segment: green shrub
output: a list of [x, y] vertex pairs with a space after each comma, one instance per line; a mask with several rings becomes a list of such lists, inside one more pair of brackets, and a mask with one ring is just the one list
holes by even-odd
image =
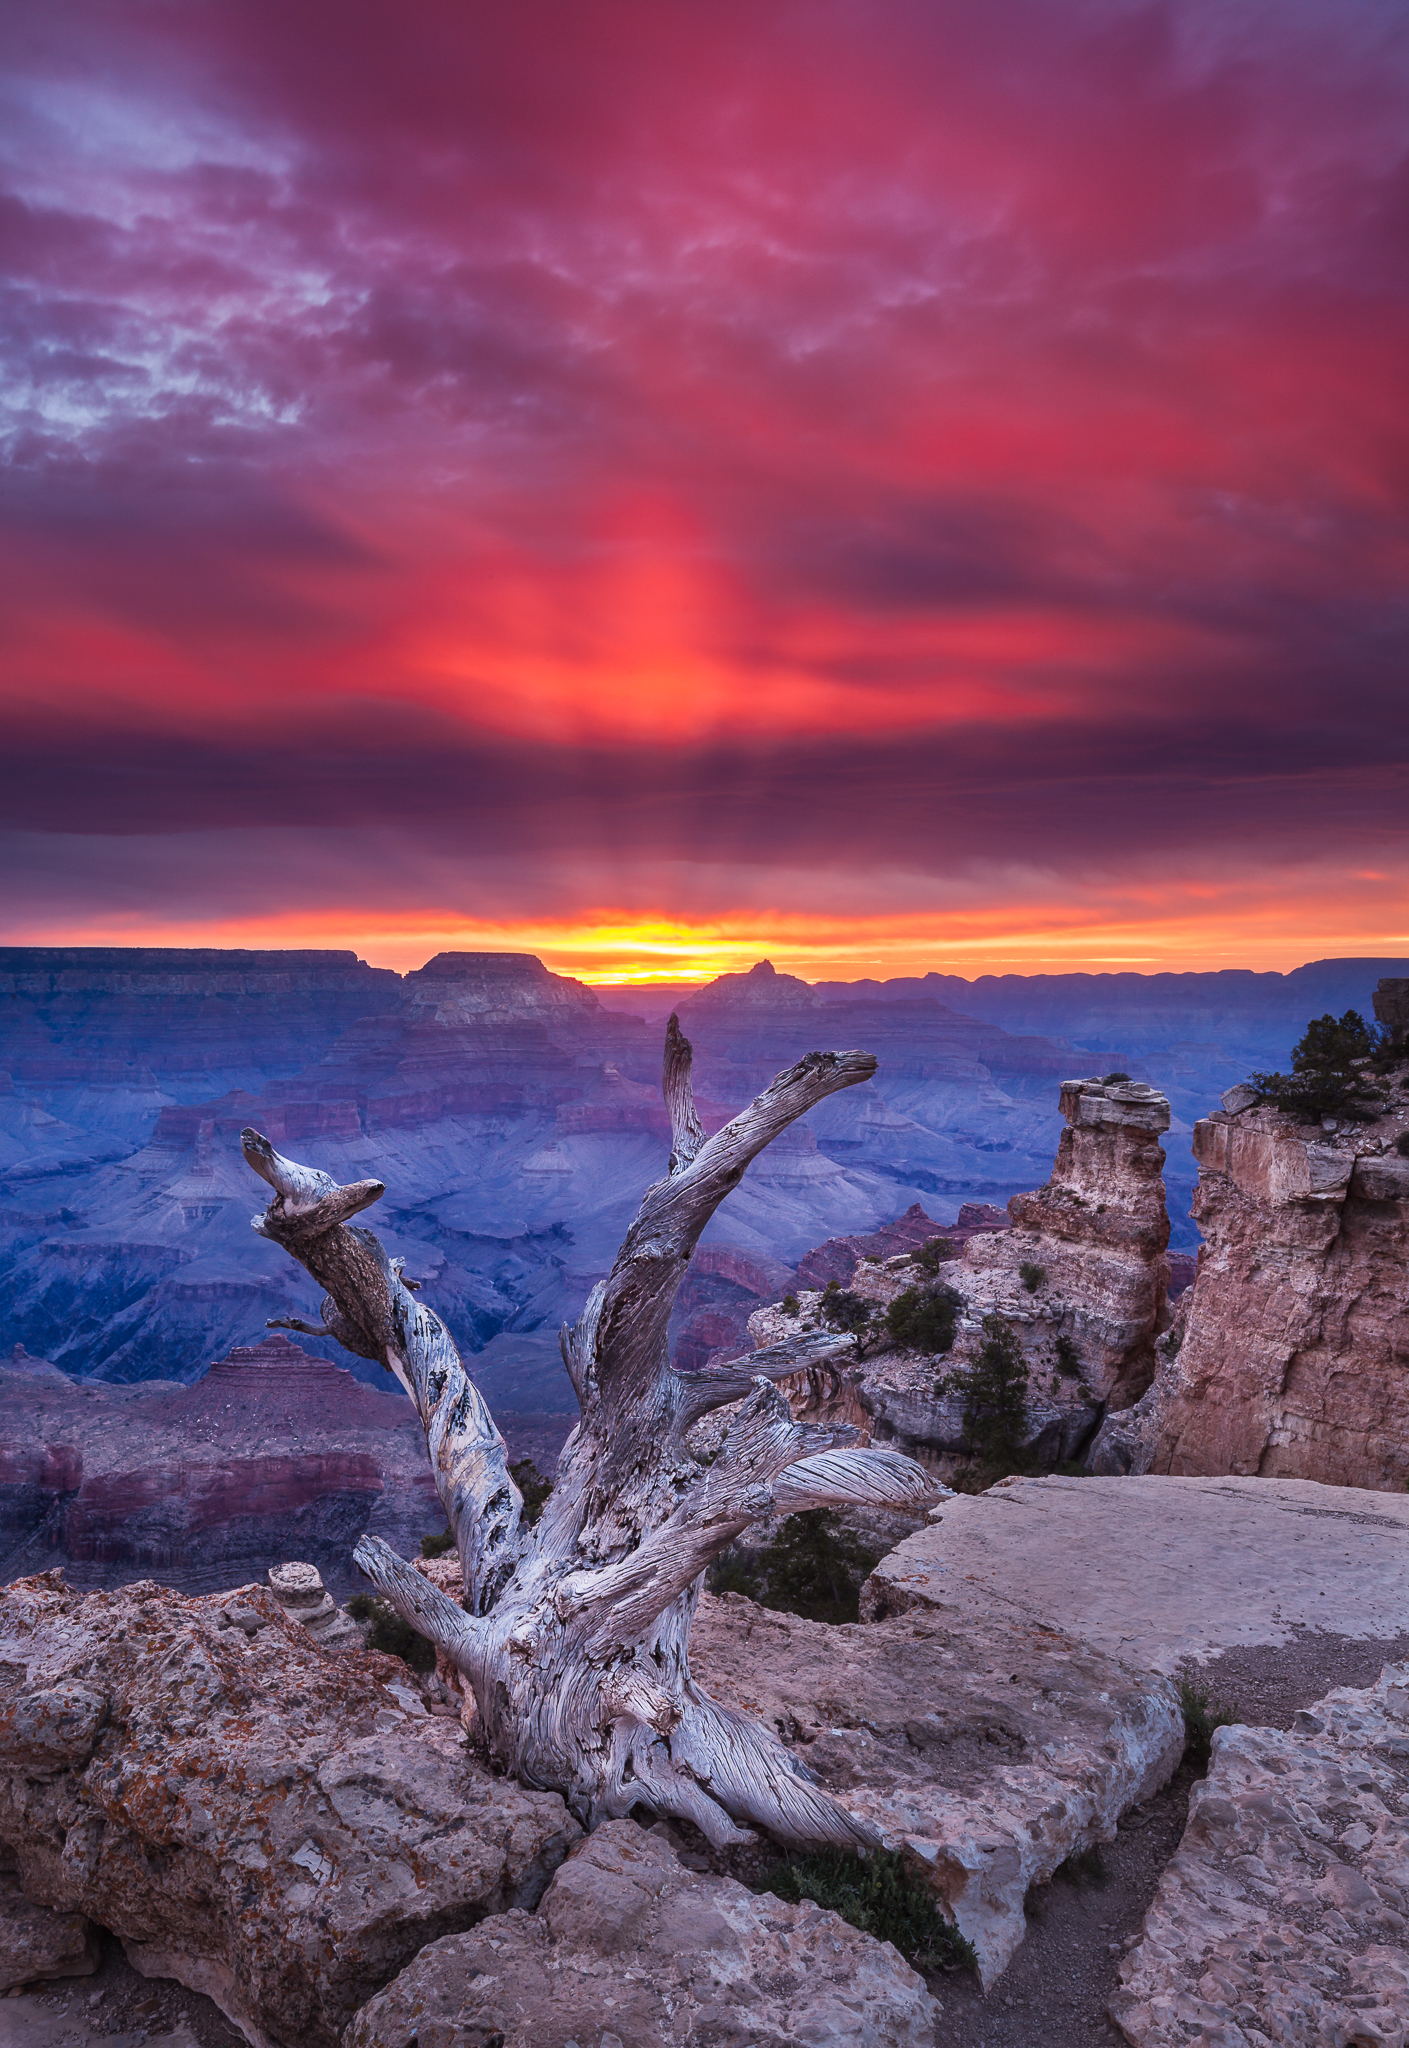
[[708, 1590], [714, 1594], [738, 1594], [757, 1601], [763, 1589], [759, 1576], [742, 1555], [731, 1550], [721, 1554], [709, 1568], [706, 1575]]
[[760, 1605], [832, 1624], [858, 1621], [861, 1584], [885, 1551], [862, 1543], [847, 1530], [833, 1510], [819, 1508], [788, 1516], [775, 1538], [759, 1552], [758, 1562], [765, 1586]]
[[1046, 1280], [1045, 1268], [1039, 1264], [1029, 1261], [1023, 1261], [1019, 1267], [1019, 1273], [1024, 1289], [1031, 1294], [1036, 1292]]
[[1212, 1701], [1208, 1693], [1197, 1687], [1187, 1675], [1179, 1681], [1180, 1701], [1186, 1729], [1186, 1755], [1196, 1762], [1207, 1762], [1211, 1754], [1212, 1735], [1217, 1728], [1236, 1724], [1242, 1718], [1236, 1705]]
[[531, 1527], [536, 1524], [553, 1489], [553, 1482], [542, 1476], [532, 1459], [525, 1458], [509, 1466], [509, 1473], [523, 1498], [522, 1522]]
[[420, 1547], [423, 1558], [431, 1558], [443, 1555], [455, 1547], [454, 1535], [448, 1529], [442, 1532], [425, 1535], [420, 1539]]
[[866, 1338], [872, 1333], [877, 1304], [854, 1292], [842, 1289], [837, 1281], [831, 1281], [824, 1289], [820, 1305], [820, 1313], [830, 1328], [855, 1335], [858, 1340], [858, 1355], [862, 1355]]
[[346, 1611], [357, 1621], [370, 1623], [364, 1638], [367, 1648], [399, 1658], [414, 1672], [427, 1673], [435, 1668], [435, 1652], [430, 1642], [420, 1635], [386, 1602], [370, 1594], [358, 1592], [346, 1604]]
[[929, 1357], [949, 1352], [954, 1340], [957, 1314], [962, 1305], [962, 1297], [949, 1286], [913, 1287], [904, 1290], [887, 1308], [884, 1327], [893, 1342]]
[[967, 1371], [954, 1375], [958, 1390], [965, 1395], [964, 1430], [977, 1455], [987, 1464], [1011, 1466], [1020, 1454], [1025, 1429], [1029, 1374], [1020, 1342], [1010, 1325], [995, 1312], [984, 1316], [982, 1327], [986, 1341], [974, 1364]]
[[1079, 1379], [1083, 1370], [1081, 1359], [1074, 1341], [1069, 1335], [1059, 1335], [1056, 1341], [1056, 1367], [1059, 1374], [1065, 1377]]
[[884, 1547], [871, 1547], [858, 1540], [831, 1509], [813, 1509], [789, 1516], [769, 1543], [756, 1550], [731, 1547], [709, 1569], [706, 1582], [711, 1593], [740, 1593], [768, 1608], [832, 1624], [858, 1621], [860, 1584], [884, 1554]]
[[958, 1252], [952, 1240], [941, 1235], [928, 1240], [908, 1254], [909, 1262], [922, 1272], [932, 1275], [938, 1272], [940, 1266], [957, 1258]]
[[1103, 1085], [1111, 1085], [1129, 1082], [1131, 1078], [1129, 1074], [1123, 1071], [1117, 1070], [1103, 1076]]
[[970, 1944], [940, 1913], [926, 1880], [914, 1873], [899, 1852], [873, 1851], [863, 1858], [837, 1850], [827, 1850], [783, 1863], [762, 1877], [757, 1888], [793, 1902], [811, 1901], [836, 1913], [854, 1927], [881, 1941], [890, 1941], [910, 1964], [930, 1970], [976, 1969], [976, 1957]]
[[790, 1316], [797, 1316], [801, 1310], [798, 1298], [795, 1294], [789, 1293], [783, 1297], [780, 1305], [784, 1313]]
[[1349, 1010], [1338, 1020], [1329, 1013], [1311, 1021], [1292, 1053], [1291, 1074], [1255, 1072], [1249, 1077], [1262, 1102], [1313, 1121], [1329, 1114], [1351, 1121], [1367, 1121], [1377, 1113], [1378, 1106], [1365, 1063], [1387, 1056], [1390, 1040], [1380, 1028], [1368, 1026], [1358, 1012]]

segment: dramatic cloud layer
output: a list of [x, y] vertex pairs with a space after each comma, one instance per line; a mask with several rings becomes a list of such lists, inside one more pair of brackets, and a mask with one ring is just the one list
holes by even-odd
[[7, 349], [4, 616], [6, 937], [351, 944], [401, 965], [439, 944], [528, 944], [586, 972], [704, 969], [760, 950], [818, 972], [974, 964], [1268, 964], [1409, 945], [1405, 669], [1409, 174], [1404, 15], [1373, 0], [1000, 0], [984, 9], [916, 0], [366, 4], [22, 2], [4, 13], [0, 225]]

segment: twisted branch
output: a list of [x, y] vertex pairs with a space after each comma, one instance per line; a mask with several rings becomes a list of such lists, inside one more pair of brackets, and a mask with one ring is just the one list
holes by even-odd
[[372, 1232], [349, 1226], [347, 1220], [381, 1197], [385, 1185], [374, 1180], [341, 1187], [324, 1172], [284, 1159], [262, 1134], [246, 1128], [240, 1138], [247, 1163], [275, 1192], [265, 1215], [251, 1219], [256, 1232], [283, 1246], [327, 1291], [323, 1312], [326, 1333], [394, 1374], [410, 1394], [421, 1417], [438, 1491], [461, 1556], [467, 1596], [475, 1613], [484, 1613], [513, 1569], [520, 1552], [521, 1497], [508, 1474], [507, 1449], [441, 1320], [414, 1296]]

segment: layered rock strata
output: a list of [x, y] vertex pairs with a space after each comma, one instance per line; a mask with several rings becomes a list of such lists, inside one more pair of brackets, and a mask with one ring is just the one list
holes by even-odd
[[[866, 1339], [866, 1357], [848, 1366], [817, 1369], [787, 1386], [798, 1415], [848, 1421], [878, 1439], [896, 1441], [950, 1478], [970, 1461], [963, 1372], [975, 1362], [986, 1340], [984, 1318], [996, 1312], [1019, 1337], [1029, 1377], [1024, 1448], [1030, 1457], [1053, 1463], [1077, 1458], [1108, 1413], [1131, 1407], [1150, 1384], [1158, 1364], [1157, 1341], [1171, 1319], [1161, 1136], [1171, 1121], [1167, 1099], [1143, 1083], [1064, 1082], [1059, 1100], [1066, 1123], [1048, 1184], [1009, 1200], [1010, 1229], [972, 1231], [956, 1257], [931, 1270], [917, 1267], [912, 1253], [885, 1258], [864, 1255], [851, 1273], [850, 1289], [880, 1316], [906, 1289], [944, 1286], [957, 1298], [955, 1337], [949, 1351], [939, 1358], [896, 1347], [876, 1323]], [[799, 1289], [796, 1312], [777, 1305], [750, 1318], [750, 1337], [761, 1346], [829, 1319], [822, 1291]]]
[[954, 1224], [942, 1224], [928, 1215], [921, 1204], [915, 1203], [900, 1217], [873, 1233], [834, 1238], [804, 1255], [797, 1265], [797, 1280], [807, 1289], [822, 1289], [831, 1281], [848, 1287], [859, 1264], [900, 1256], [936, 1239], [944, 1239], [957, 1248], [983, 1232], [1008, 1230], [1010, 1217], [991, 1203], [964, 1203]]
[[1226, 1107], [1195, 1125], [1194, 1152], [1200, 1169], [1193, 1210], [1206, 1239], [1178, 1347], [1137, 1410], [1107, 1422], [1095, 1451], [1097, 1469], [1194, 1474], [1259, 1474], [1402, 1492], [1409, 1477], [1409, 1155], [1409, 1064], [1390, 1074], [1373, 1121], [1308, 1126], [1272, 1108], [1247, 1103], [1247, 1091], [1229, 1091]]
[[376, 1392], [277, 1333], [254, 1347], [237, 1347], [190, 1389], [148, 1382], [132, 1388], [76, 1385], [58, 1373], [0, 1373], [0, 1579], [62, 1563], [77, 1583], [112, 1585], [150, 1572], [190, 1592], [239, 1583], [292, 1555], [309, 1559], [343, 1594], [354, 1589], [350, 1550], [367, 1527], [405, 1552], [444, 1523], [417, 1416], [402, 1391]]
[[1297, 1717], [1292, 1731], [1237, 1726], [1216, 1731], [1208, 1776], [1193, 1791], [1184, 1840], [1163, 1875], [1138, 1944], [1122, 1964], [1110, 2011], [1133, 2048], [1402, 2048], [1409, 2028], [1409, 1665], [1387, 1666], [1376, 1687], [1337, 1690]]
[[348, 2019], [425, 1944], [511, 1906], [533, 1906], [579, 1829], [556, 1794], [529, 1791], [477, 1769], [455, 1724], [429, 1715], [397, 1659], [331, 1656], [259, 1585], [221, 1597], [190, 1599], [147, 1581], [113, 1593], [74, 1594], [55, 1571], [12, 1584], [0, 1596], [0, 1841], [30, 1902], [60, 1914], [81, 1915], [117, 1932], [136, 1968], [209, 1994], [258, 2048], [334, 2048]]
[[1053, 1623], [1014, 1609], [995, 1612], [963, 1586], [953, 1586], [938, 1604], [860, 1625], [829, 1626], [761, 1608], [738, 1595], [702, 1598], [690, 1641], [694, 1675], [713, 1697], [775, 1728], [806, 1769], [924, 1867], [946, 1914], [974, 1946], [986, 1985], [999, 1974], [1024, 1935], [1024, 1898], [1071, 1854], [1113, 1837], [1120, 1814], [1155, 1791], [1176, 1770], [1186, 1739], [1177, 1696], [1167, 1679], [1138, 1673]]
[[931, 2048], [940, 2006], [892, 1947], [858, 1933], [831, 1911], [754, 1894], [736, 1880], [691, 1872], [678, 1859], [668, 1830], [613, 1820], [576, 1846], [554, 1876], [537, 1914], [515, 1911], [490, 1917], [472, 1931], [434, 1942], [355, 2017], [342, 2048], [396, 2048], [496, 2042], [503, 2048], [569, 2048], [569, 2043], [618, 2044], [620, 2048], [844, 2048]]

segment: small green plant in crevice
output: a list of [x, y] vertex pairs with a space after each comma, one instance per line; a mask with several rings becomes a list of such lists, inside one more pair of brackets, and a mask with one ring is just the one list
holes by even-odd
[[509, 1473], [523, 1498], [522, 1522], [531, 1527], [537, 1523], [553, 1490], [553, 1482], [542, 1475], [531, 1458], [524, 1458], [509, 1466]]
[[958, 1313], [963, 1304], [962, 1297], [952, 1287], [940, 1285], [927, 1287], [911, 1286], [898, 1295], [885, 1312], [885, 1330], [894, 1343], [927, 1356], [942, 1355], [953, 1345]]
[[800, 1312], [800, 1304], [796, 1294], [789, 1293], [783, 1297], [780, 1305], [783, 1312], [788, 1315], [795, 1316]]
[[783, 1863], [763, 1875], [756, 1888], [792, 1902], [810, 1901], [837, 1914], [851, 1925], [881, 1941], [889, 1941], [911, 1965], [932, 1971], [976, 1970], [977, 1960], [973, 1947], [939, 1911], [927, 1882], [913, 1871], [900, 1853], [877, 1850], [863, 1857], [829, 1849]]
[[1046, 1280], [1046, 1271], [1043, 1266], [1031, 1261], [1024, 1261], [1019, 1264], [1019, 1275], [1025, 1290], [1031, 1294], [1037, 1292]]
[[421, 1556], [428, 1559], [447, 1554], [455, 1545], [455, 1540], [451, 1531], [447, 1529], [442, 1532], [423, 1535], [420, 1540]]
[[413, 1672], [428, 1673], [435, 1668], [435, 1652], [430, 1642], [418, 1634], [384, 1601], [369, 1593], [357, 1593], [346, 1604], [346, 1610], [357, 1622], [368, 1623], [364, 1638], [367, 1648], [401, 1659]]
[[931, 1275], [936, 1274], [942, 1264], [957, 1259], [958, 1253], [953, 1241], [941, 1235], [927, 1240], [908, 1254], [909, 1263], [922, 1272]]
[[1083, 1371], [1082, 1363], [1076, 1345], [1070, 1336], [1064, 1334], [1057, 1337], [1056, 1344], [1056, 1370], [1062, 1377], [1080, 1379]]
[[1186, 1731], [1186, 1757], [1196, 1763], [1207, 1763], [1210, 1757], [1213, 1733], [1219, 1728], [1236, 1724], [1242, 1718], [1237, 1705], [1213, 1701], [1207, 1691], [1197, 1687], [1190, 1676], [1186, 1675], [1179, 1680], [1179, 1693]]

